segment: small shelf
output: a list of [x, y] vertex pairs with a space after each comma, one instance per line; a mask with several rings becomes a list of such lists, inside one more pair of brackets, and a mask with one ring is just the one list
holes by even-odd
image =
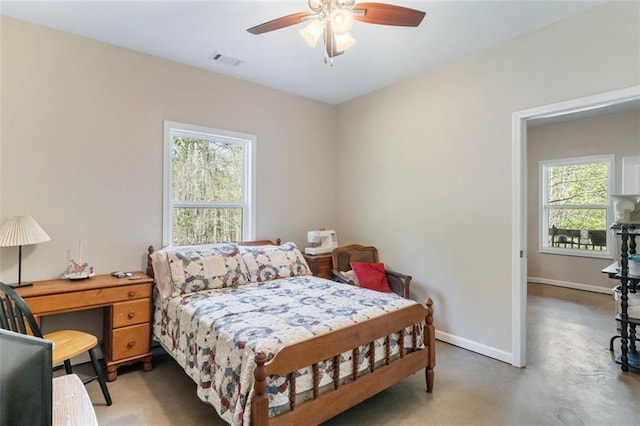
[[[638, 351], [630, 351], [627, 353], [628, 361], [627, 365], [629, 370], [635, 373], [640, 373], [640, 355]], [[622, 360], [622, 354], [616, 356], [615, 361], [617, 363], [624, 367]]]
[[[627, 322], [630, 324], [635, 325], [640, 325], [640, 319], [634, 318], [628, 318]], [[615, 317], [616, 322], [617, 321], [621, 321], [621, 314], [617, 314]]]
[[[609, 228], [615, 231], [616, 235], [620, 235], [620, 262], [615, 262], [601, 271], [607, 274], [610, 278], [618, 280], [621, 284], [614, 289], [619, 290], [621, 294], [620, 311], [614, 318], [620, 322], [620, 335], [612, 338], [610, 344], [610, 349], [613, 350], [613, 342], [619, 337], [621, 341], [620, 352], [615, 361], [621, 365], [621, 369], [626, 372], [640, 373], [640, 356], [636, 347], [636, 326], [640, 324], [640, 319], [632, 318], [628, 318], [628, 295], [636, 293], [638, 283], [640, 282], [640, 277], [635, 275], [629, 275], [628, 262], [624, 261], [628, 256], [636, 253], [636, 237], [640, 237], [639, 229], [640, 225], [632, 224], [614, 224]], [[626, 358], [623, 363], [622, 356], [622, 352], [626, 353]]]
[[[618, 279], [622, 278], [621, 269], [617, 261], [611, 264], [605, 268], [600, 271], [609, 275], [609, 278]], [[626, 278], [633, 280], [640, 281], [640, 276], [628, 274]]]

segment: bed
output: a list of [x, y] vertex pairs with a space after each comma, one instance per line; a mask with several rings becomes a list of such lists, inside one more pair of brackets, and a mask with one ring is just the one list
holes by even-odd
[[148, 274], [155, 278], [153, 336], [196, 383], [198, 397], [214, 407], [222, 419], [233, 425], [318, 424], [348, 409], [414, 373], [424, 370], [427, 392], [433, 391], [435, 359], [435, 333], [431, 300], [427, 299], [425, 306], [392, 293], [381, 293], [312, 276], [304, 258], [293, 243], [277, 244], [267, 240], [234, 244], [230, 243], [187, 247], [171, 247], [156, 251], [149, 246]]

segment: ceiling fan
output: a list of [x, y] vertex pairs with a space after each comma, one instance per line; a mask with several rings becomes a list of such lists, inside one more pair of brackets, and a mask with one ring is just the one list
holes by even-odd
[[355, 0], [307, 0], [311, 12], [300, 12], [278, 18], [258, 25], [248, 29], [249, 33], [257, 35], [305, 22], [309, 24], [299, 31], [301, 36], [311, 47], [315, 47], [320, 36], [324, 34], [324, 43], [326, 52], [325, 61], [341, 54], [355, 43], [355, 39], [349, 33], [355, 20], [372, 24], [414, 27], [419, 26], [425, 16], [425, 12], [409, 8], [382, 3], [361, 3], [355, 4]]

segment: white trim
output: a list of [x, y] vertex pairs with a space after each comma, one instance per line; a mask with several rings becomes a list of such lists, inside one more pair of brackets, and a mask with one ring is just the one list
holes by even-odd
[[[170, 152], [172, 144], [171, 139], [171, 132], [208, 140], [222, 140], [227, 143], [243, 144], [245, 147], [244, 151], [246, 168], [244, 167], [242, 202], [239, 206], [244, 208], [243, 213], [243, 240], [255, 240], [256, 230], [256, 215], [255, 211], [256, 195], [256, 136], [232, 131], [211, 128], [165, 120], [164, 125], [163, 172], [163, 246], [171, 245], [172, 241], [172, 232], [171, 213], [172, 207], [171, 198], [171, 173]], [[216, 207], [218, 203], [187, 203], [180, 203], [185, 206], [201, 206]], [[225, 203], [226, 207], [234, 207], [236, 203]]]
[[622, 158], [622, 183], [621, 194], [640, 194], [640, 156], [628, 156]]
[[[543, 247], [539, 245], [539, 253], [558, 255], [566, 256], [583, 257], [590, 258], [613, 259], [613, 255], [610, 251], [606, 251], [588, 250], [557, 247]], [[609, 243], [609, 233], [607, 233], [607, 243], [610, 248], [612, 243]], [[612, 223], [612, 221], [608, 221], [607, 223]]]
[[[575, 112], [601, 108], [633, 100], [640, 99], [640, 85], [627, 88], [553, 104], [512, 113], [512, 332], [513, 366], [526, 366], [526, 229], [527, 225], [526, 208], [526, 190], [521, 182], [526, 181], [526, 152], [527, 148], [526, 133], [526, 121], [533, 118], [552, 117]], [[519, 250], [523, 250], [524, 258], [519, 257]]]
[[487, 356], [506, 363], [513, 364], [513, 359], [512, 354], [483, 344], [475, 341], [457, 336], [437, 330], [436, 330], [435, 335], [436, 339], [471, 351], [482, 355]]
[[612, 290], [609, 288], [586, 284], [563, 281], [544, 278], [536, 277], [527, 277], [528, 282], [536, 283], [579, 290], [605, 294], [612, 295]]
[[172, 241], [171, 216], [171, 205], [170, 201], [171, 193], [171, 165], [169, 153], [171, 149], [171, 128], [179, 124], [179, 123], [164, 120], [163, 158], [163, 212], [162, 221], [163, 225], [162, 232], [162, 243], [163, 247], [170, 245]]
[[519, 283], [526, 281], [527, 261], [527, 236], [526, 232], [527, 224], [527, 213], [526, 204], [527, 190], [525, 185], [527, 169], [526, 154], [526, 142], [527, 134], [525, 121], [515, 113], [512, 118], [513, 141], [512, 148], [512, 280], [512, 364], [517, 367], [526, 367], [526, 343], [527, 339], [526, 318], [526, 287]]
[[[613, 215], [612, 206], [609, 200], [610, 195], [615, 193], [616, 161], [614, 153], [601, 155], [574, 157], [539, 161], [538, 169], [539, 203], [538, 214], [539, 218], [538, 237], [538, 249], [540, 253], [554, 254], [584, 257], [612, 259], [613, 253], [612, 247], [614, 243], [612, 235], [608, 232], [605, 233], [606, 243], [606, 250], [602, 251], [557, 247], [549, 246], [549, 209], [600, 209], [605, 210], [605, 227], [613, 221]], [[607, 202], [603, 204], [576, 204], [558, 205], [550, 207], [548, 201], [549, 193], [548, 168], [554, 166], [577, 165], [595, 163], [607, 163]]]
[[257, 219], [257, 200], [256, 196], [257, 190], [257, 137], [254, 135], [244, 135], [250, 137], [245, 152], [246, 157], [245, 159], [248, 163], [246, 168], [245, 181], [246, 182], [245, 189], [246, 190], [245, 197], [248, 207], [245, 212], [245, 218], [246, 224], [245, 226], [247, 233], [243, 238], [247, 241], [252, 241], [256, 239]]

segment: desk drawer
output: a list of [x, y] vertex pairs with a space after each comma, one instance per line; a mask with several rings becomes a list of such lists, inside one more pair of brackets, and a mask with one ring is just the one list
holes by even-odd
[[112, 360], [118, 360], [131, 357], [149, 352], [150, 332], [150, 327], [148, 323], [125, 327], [113, 330], [112, 349]]
[[38, 315], [49, 312], [61, 312], [67, 310], [75, 310], [88, 308], [122, 301], [145, 298], [150, 299], [151, 287], [150, 283], [134, 285], [87, 290], [42, 296], [29, 297], [24, 298], [34, 314]]
[[116, 328], [143, 323], [150, 321], [150, 299], [139, 299], [126, 302], [115, 303], [113, 306], [113, 328]]

